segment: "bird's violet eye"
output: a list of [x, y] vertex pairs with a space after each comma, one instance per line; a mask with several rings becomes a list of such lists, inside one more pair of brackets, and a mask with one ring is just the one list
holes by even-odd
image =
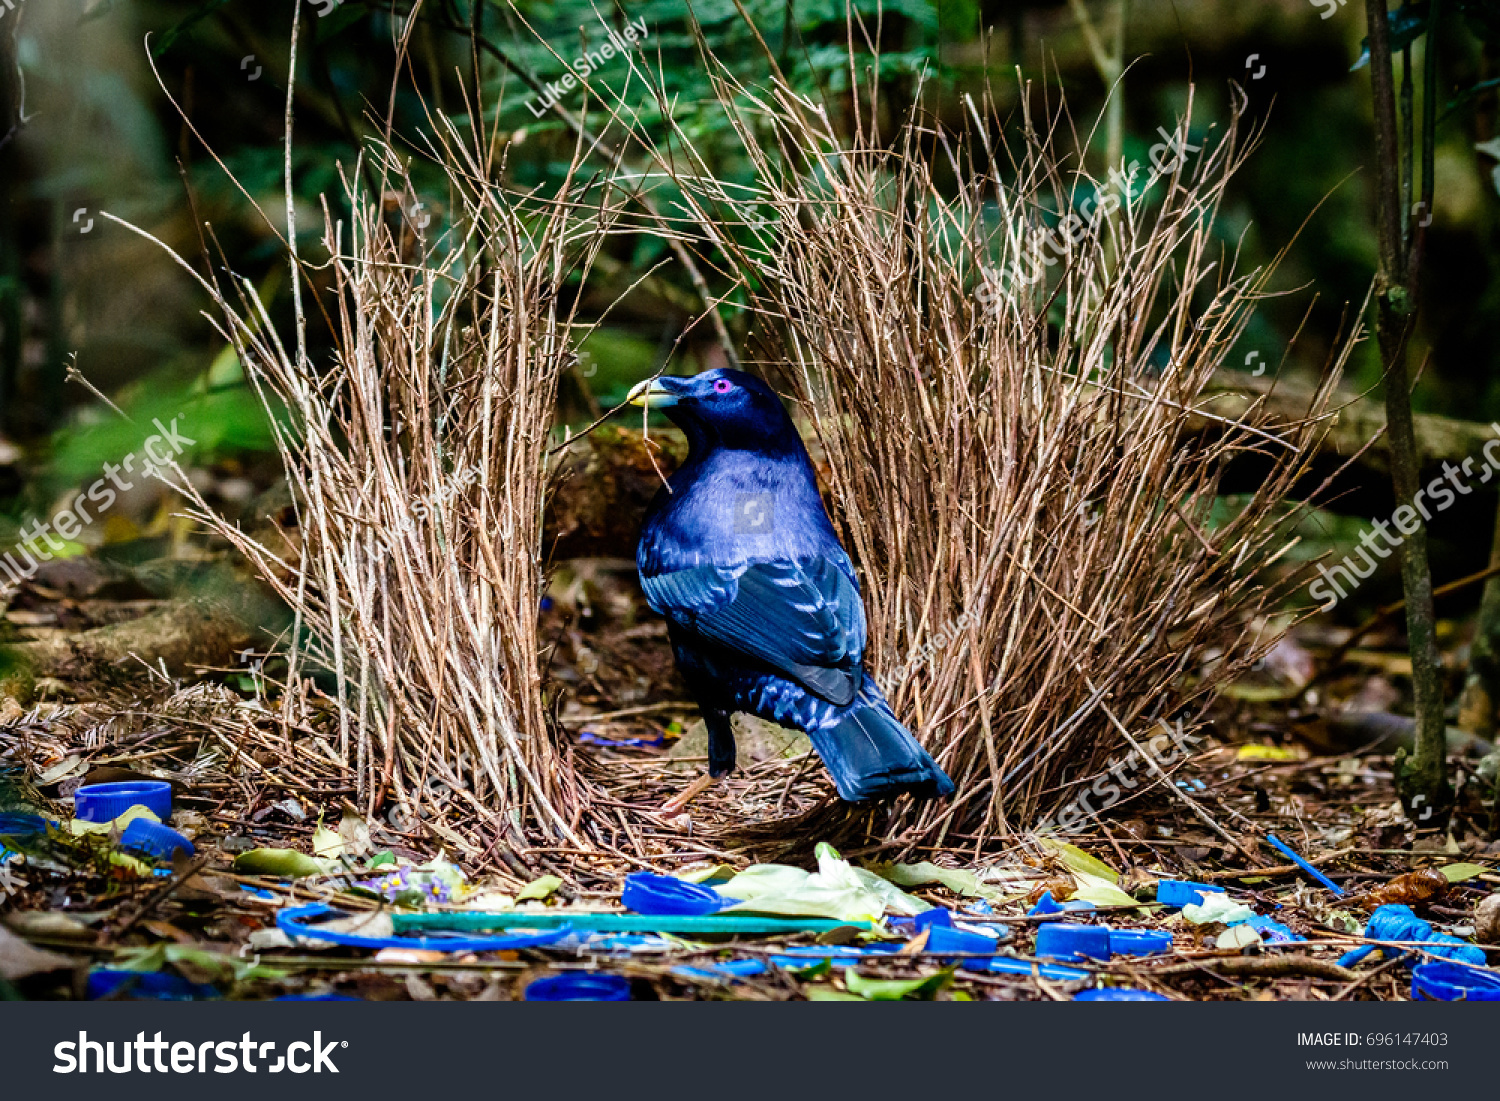
[[726, 379], [719, 379], [714, 382], [713, 388], [716, 393], [722, 394], [727, 393], [733, 389], [733, 383]]

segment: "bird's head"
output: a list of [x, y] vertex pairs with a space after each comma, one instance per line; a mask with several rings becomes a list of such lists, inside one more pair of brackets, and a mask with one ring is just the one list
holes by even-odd
[[762, 380], [738, 370], [715, 369], [690, 377], [660, 376], [634, 386], [627, 397], [630, 404], [661, 410], [696, 443], [776, 452], [801, 445], [796, 431], [778, 396]]

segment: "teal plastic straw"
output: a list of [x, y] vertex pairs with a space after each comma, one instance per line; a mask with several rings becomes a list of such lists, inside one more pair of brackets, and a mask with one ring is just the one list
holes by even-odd
[[695, 934], [763, 934], [817, 933], [839, 928], [871, 929], [869, 922], [797, 917], [781, 917], [741, 913], [705, 915], [666, 915], [654, 916], [607, 912], [553, 911], [452, 912], [392, 914], [395, 933], [442, 931], [497, 931], [513, 929], [544, 929], [567, 925], [578, 931]]

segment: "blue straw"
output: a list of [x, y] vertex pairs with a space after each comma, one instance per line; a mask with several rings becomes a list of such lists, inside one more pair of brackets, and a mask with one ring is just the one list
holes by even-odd
[[1344, 896], [1346, 892], [1298, 854], [1280, 840], [1273, 834], [1266, 834], [1269, 843], [1309, 875], [1338, 896]]

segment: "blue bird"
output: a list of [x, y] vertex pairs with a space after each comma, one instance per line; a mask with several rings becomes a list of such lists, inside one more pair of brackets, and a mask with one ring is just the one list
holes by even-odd
[[638, 572], [649, 606], [666, 617], [678, 667], [703, 712], [709, 739], [708, 774], [663, 808], [672, 814], [736, 765], [736, 749], [730, 718], [736, 710], [806, 732], [845, 801], [879, 800], [908, 792], [921, 799], [952, 795], [954, 784], [894, 715], [872, 676], [862, 667], [867, 625], [856, 572], [827, 516], [805, 447], [779, 398], [765, 383], [743, 372], [718, 368], [690, 378], [659, 377], [637, 385], [629, 394], [631, 404], [660, 409], [686, 433], [689, 455], [648, 507], [637, 552]]

